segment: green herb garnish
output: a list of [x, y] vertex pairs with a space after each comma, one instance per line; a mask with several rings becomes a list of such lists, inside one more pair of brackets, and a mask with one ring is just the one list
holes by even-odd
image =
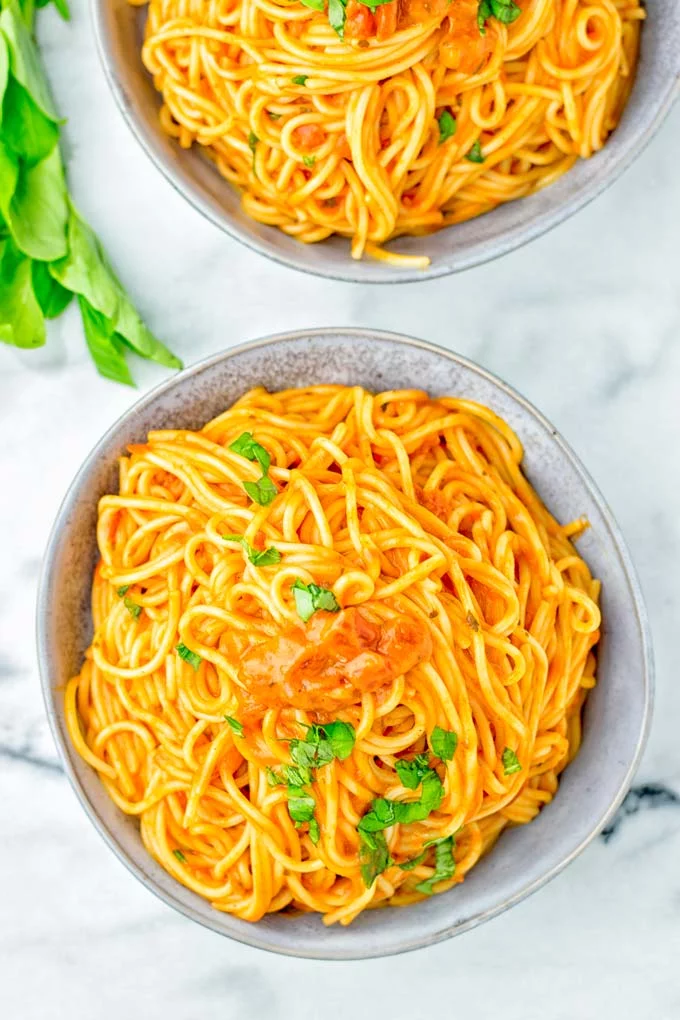
[[267, 566], [279, 563], [281, 559], [281, 553], [272, 546], [264, 550], [258, 550], [251, 546], [243, 536], [235, 535], [223, 535], [224, 541], [235, 542], [241, 544], [250, 562], [256, 566]]
[[516, 753], [508, 747], [503, 750], [501, 758], [505, 776], [510, 775], [523, 770]]
[[175, 646], [180, 658], [189, 664], [196, 671], [200, 666], [202, 659], [200, 655], [190, 649], [183, 643], [180, 643]]
[[311, 821], [314, 817], [314, 812], [316, 805], [314, 798], [301, 787], [288, 786], [288, 808], [289, 814], [298, 829], [302, 823]]
[[482, 152], [480, 140], [478, 138], [465, 156], [466, 159], [474, 163], [480, 164], [485, 162], [485, 158]]
[[238, 720], [231, 716], [225, 715], [225, 719], [228, 724], [234, 733], [241, 737], [243, 736], [244, 732], [243, 726]]
[[435, 726], [430, 737], [430, 745], [435, 756], [444, 761], [448, 761], [452, 759], [455, 753], [458, 743], [458, 735], [453, 731], [446, 730], [439, 726]]
[[306, 585], [300, 580], [296, 580], [291, 587], [293, 591], [298, 616], [306, 623], [316, 611], [339, 612], [341, 608], [332, 590], [321, 587], [315, 584]]
[[264, 475], [268, 472], [271, 462], [270, 456], [267, 450], [260, 444], [256, 442], [252, 434], [248, 432], [244, 432], [233, 442], [229, 446], [230, 450], [252, 462], [257, 461]]
[[457, 129], [457, 122], [449, 110], [444, 110], [438, 119], [439, 131], [439, 144], [442, 144], [454, 135]]
[[486, 23], [492, 16], [504, 24], [511, 24], [520, 16], [522, 12], [520, 7], [512, 0], [479, 0], [477, 19], [480, 34], [484, 35], [486, 32]]
[[315, 845], [319, 843], [320, 837], [320, 829], [319, 824], [316, 818], [312, 817], [309, 821], [308, 831], [310, 838]]
[[303, 163], [306, 167], [311, 169], [315, 166], [316, 160], [316, 156], [306, 155], [303, 158]]
[[296, 75], [291, 78], [291, 82], [296, 85], [304, 86], [309, 76], [302, 74], [299, 75]]
[[325, 7], [324, 0], [299, 0], [303, 5], [311, 9], [321, 12], [323, 12]]
[[369, 810], [361, 819], [358, 826], [360, 835], [371, 834], [381, 831], [396, 823], [406, 824], [426, 819], [430, 813], [440, 807], [444, 793], [443, 784], [434, 770], [429, 770], [422, 779], [421, 796], [418, 801], [402, 802], [380, 798], [374, 799]]
[[123, 598], [123, 603], [125, 607], [134, 619], [137, 620], [142, 612], [142, 607], [136, 603], [128, 597]]
[[402, 784], [409, 789], [415, 790], [420, 784], [425, 776], [431, 771], [429, 765], [429, 755], [426, 753], [420, 753], [412, 760], [402, 759], [398, 759], [395, 763], [395, 768]]
[[182, 863], [186, 863], [186, 857], [180, 849], [173, 849], [172, 854]]
[[416, 885], [417, 891], [428, 895], [432, 894], [434, 885], [440, 882], [452, 878], [455, 873], [455, 860], [453, 856], [454, 842], [454, 836], [449, 836], [429, 844], [435, 847], [435, 869], [432, 876]]
[[120, 586], [117, 590], [117, 595], [121, 598], [125, 596], [129, 589], [131, 585], [127, 584]]
[[[79, 217], [69, 195], [59, 145], [62, 123], [54, 107], [33, 34], [34, 9], [45, 6], [50, 0], [3, 0], [0, 16], [0, 341], [28, 350], [46, 344], [45, 320], [59, 316], [77, 294], [86, 343], [100, 375], [134, 386], [126, 358], [130, 350], [170, 368], [181, 368], [181, 362], [146, 329], [106, 258], [98, 239]], [[67, 0], [54, 0], [61, 16], [68, 18]]]
[[262, 506], [269, 506], [279, 493], [275, 485], [267, 475], [263, 475], [257, 482], [245, 481], [243, 484], [244, 489], [252, 501]]
[[375, 879], [394, 863], [388, 849], [384, 834], [380, 830], [373, 833], [364, 832], [359, 830], [360, 839], [359, 854], [361, 875], [365, 885], [369, 889], [373, 884]]
[[408, 871], [414, 869], [424, 861], [427, 855], [427, 850], [423, 850], [419, 855], [409, 860], [403, 862], [398, 865], [401, 870]]

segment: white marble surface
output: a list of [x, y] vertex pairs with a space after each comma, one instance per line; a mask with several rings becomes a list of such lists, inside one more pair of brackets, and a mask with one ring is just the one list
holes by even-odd
[[[41, 15], [41, 38], [59, 107], [67, 117], [69, 175], [78, 203], [101, 237], [148, 322], [187, 362], [266, 332], [318, 325], [370, 325], [420, 335], [469, 355], [519, 388], [558, 425], [598, 480], [626, 534], [645, 589], [656, 645], [658, 684], [656, 717], [637, 785], [656, 784], [627, 804], [631, 810], [609, 842], [600, 839], [551, 885], [501, 918], [454, 941], [402, 958], [351, 964], [322, 964], [276, 958], [226, 941], [175, 914], [140, 886], [111, 855], [81, 811], [59, 767], [42, 709], [33, 641], [33, 609], [40, 558], [59, 499], [88, 449], [137, 394], [95, 376], [73, 310], [51, 328], [48, 347], [34, 354], [0, 350], [0, 451], [2, 564], [0, 588], [0, 1015], [8, 1020], [117, 1020], [122, 1015], [135, 1020], [280, 1020], [346, 1016], [408, 1020], [439, 1016], [540, 1020], [676, 1020], [680, 1015], [680, 870], [680, 782], [678, 633], [680, 549], [680, 278], [680, 108], [675, 112], [639, 163], [605, 196], [558, 231], [503, 260], [457, 278], [384, 290], [309, 279], [268, 262], [231, 242], [184, 204], [139, 150], [115, 109], [99, 67], [83, 0], [77, 0], [74, 21], [66, 27], [49, 11]], [[135, 367], [142, 391], [163, 373], [140, 362]]]

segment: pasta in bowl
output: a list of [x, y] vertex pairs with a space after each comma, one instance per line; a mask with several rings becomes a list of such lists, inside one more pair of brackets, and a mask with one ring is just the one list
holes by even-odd
[[[406, 947], [393, 928], [415, 924], [416, 944], [451, 931], [452, 916], [477, 899], [493, 894], [496, 910], [513, 898], [487, 868], [499, 859], [524, 892], [548, 872], [539, 845], [576, 837], [623, 795], [644, 726], [646, 690], [633, 690], [626, 727], [620, 722], [599, 794], [581, 820], [570, 807], [579, 773], [607, 750], [610, 734], [582, 732], [581, 711], [587, 691], [596, 708], [604, 673], [604, 703], [614, 698], [610, 646], [593, 656], [600, 632], [599, 585], [570, 540], [585, 530], [584, 519], [558, 525], [522, 472], [522, 447], [507, 420], [513, 405], [491, 410], [464, 371], [466, 395], [454, 396], [441, 379], [438, 396], [392, 384], [375, 389], [330, 382], [344, 346], [331, 335], [312, 345], [312, 372], [324, 362], [327, 381], [310, 384], [291, 368], [291, 346], [273, 344], [265, 374], [297, 376], [288, 390], [242, 387], [258, 370], [245, 351], [233, 355], [241, 396], [232, 403], [207, 372], [211, 409], [227, 408], [197, 430], [198, 399], [178, 429], [176, 403], [149, 409], [126, 441], [117, 493], [108, 470], [98, 511], [99, 560], [93, 577], [93, 640], [70, 648], [69, 681], [58, 708], [62, 745], [73, 768], [87, 770], [88, 798], [96, 798], [98, 819], [114, 810], [117, 834], [134, 843], [135, 866], [153, 869], [151, 884], [199, 912], [203, 922], [254, 943], [310, 955], [355, 955], [358, 944], [372, 931], [379, 951]], [[612, 561], [594, 546], [587, 557], [612, 585]], [[536, 862], [528, 862], [514, 840], [533, 828]], [[579, 508], [597, 529], [599, 508], [581, 491]], [[607, 631], [616, 633], [616, 596], [604, 614]], [[632, 644], [629, 661], [644, 668], [644, 650]], [[51, 592], [58, 572], [48, 560], [45, 592]], [[378, 372], [379, 349], [362, 371]], [[446, 356], [412, 348], [434, 364]], [[319, 932], [307, 919], [316, 914], [326, 923]], [[85, 572], [78, 597], [90, 587]]]

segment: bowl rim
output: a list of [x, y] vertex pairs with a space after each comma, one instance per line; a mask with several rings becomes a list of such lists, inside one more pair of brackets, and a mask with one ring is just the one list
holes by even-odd
[[[587, 470], [556, 428], [527, 398], [494, 374], [470, 359], [433, 343], [395, 332], [353, 327], [320, 327], [274, 334], [236, 345], [199, 361], [152, 388], [118, 417], [91, 450], [74, 476], [60, 505], [48, 538], [40, 575], [36, 605], [36, 645], [43, 701], [50, 728], [66, 775], [84, 811], [107, 845], [131, 873], [163, 902], [188, 918], [221, 935], [252, 947], [296, 958], [342, 961], [385, 957], [424, 948], [474, 928], [509, 909], [535, 892], [554, 878], [584, 850], [609, 823], [628, 792], [648, 739], [654, 702], [654, 661], [650, 625], [639, 580], [622, 534], [610, 508]], [[226, 932], [218, 923], [220, 913], [203, 915], [162, 888], [130, 856], [101, 818], [80, 782], [73, 763], [77, 755], [58, 723], [51, 678], [50, 645], [46, 626], [53, 570], [61, 531], [67, 526], [71, 509], [99, 456], [129, 417], [149, 407], [156, 399], [192, 377], [242, 352], [277, 346], [302, 339], [311, 339], [325, 337], [385, 341], [434, 353], [483, 378], [519, 403], [539, 425], [551, 433], [552, 438], [578, 475], [601, 513], [614, 550], [619, 557], [635, 610], [635, 621], [639, 631], [642, 662], [643, 707], [637, 739], [630, 763], [609, 806], [577, 846], [562, 854], [550, 869], [491, 907], [471, 915], [461, 922], [443, 927], [431, 934], [401, 938], [397, 943], [358, 953], [350, 949], [331, 952], [296, 952], [294, 948], [279, 946], [259, 937], [257, 924], [253, 924], [243, 933]]]
[[297, 247], [285, 254], [280, 253], [273, 244], [247, 232], [224, 209], [219, 213], [189, 178], [180, 162], [174, 163], [163, 150], [159, 138], [160, 127], [152, 130], [137, 114], [119, 75], [119, 61], [107, 30], [104, 11], [109, 0], [90, 0], [90, 9], [97, 52], [108, 84], [117, 106], [132, 134], [147, 156], [177, 193], [205, 218], [228, 236], [277, 264], [314, 276], [343, 282], [378, 284], [422, 282], [458, 273], [492, 261], [521, 248], [552, 230], [587, 206], [604, 192], [630, 167], [651, 141], [680, 95], [680, 64], [670, 72], [666, 90], [652, 116], [648, 116], [643, 130], [637, 133], [630, 144], [611, 156], [607, 172], [594, 179], [572, 196], [495, 236], [475, 242], [464, 252], [438, 261], [423, 269], [382, 265], [380, 277], [366, 275], [362, 267], [366, 262], [353, 260], [347, 250], [344, 270], [325, 269], [322, 258], [309, 263], [297, 256]]

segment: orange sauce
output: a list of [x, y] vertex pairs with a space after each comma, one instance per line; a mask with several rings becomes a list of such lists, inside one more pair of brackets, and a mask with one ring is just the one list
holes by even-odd
[[328, 717], [341, 707], [359, 702], [364, 693], [378, 690], [429, 657], [432, 651], [431, 638], [426, 624], [415, 618], [402, 617], [383, 622], [370, 617], [365, 611], [353, 607], [336, 614], [317, 612], [307, 625], [294, 626], [246, 651], [240, 659], [239, 674], [246, 689], [237, 692], [248, 715], [262, 714], [267, 708], [289, 706]]

